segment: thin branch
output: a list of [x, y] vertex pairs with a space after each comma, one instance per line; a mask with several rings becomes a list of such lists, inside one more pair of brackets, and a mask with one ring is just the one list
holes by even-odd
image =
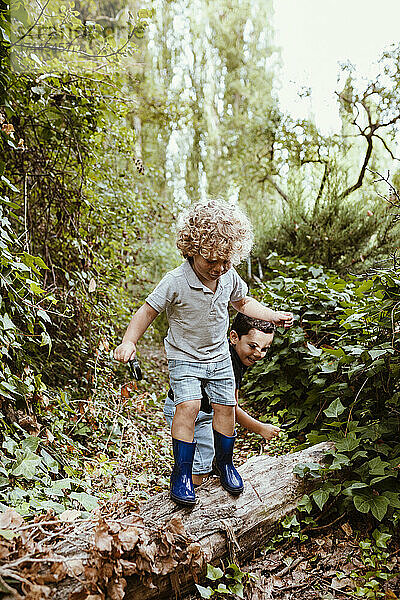
[[289, 204], [290, 202], [289, 198], [286, 194], [274, 180], [269, 175], [265, 175], [264, 177], [259, 180], [258, 179], [258, 183], [263, 183], [267, 181], [273, 186], [278, 193], [285, 201], [285, 202]]
[[37, 46], [30, 44], [18, 44], [19, 47], [27, 49], [36, 50], [46, 50], [73, 53], [79, 54], [79, 55], [91, 60], [109, 58], [120, 55], [135, 35], [136, 27], [133, 27], [126, 40], [124, 44], [119, 48], [115, 51], [107, 54], [90, 54], [82, 50], [78, 50], [61, 46], [50, 46], [46, 45], [42, 46]]
[[400, 162], [400, 159], [394, 156], [393, 152], [391, 150], [387, 145], [387, 144], [383, 138], [380, 135], [376, 134], [375, 133], [375, 137], [376, 137], [380, 140], [391, 157], [392, 159]]
[[329, 171], [329, 165], [328, 161], [323, 161], [325, 162], [325, 166], [323, 176], [321, 180], [320, 186], [314, 207], [314, 213], [318, 205], [320, 200], [322, 196], [323, 191], [327, 178]]
[[346, 189], [343, 193], [339, 195], [339, 200], [343, 199], [358, 189], [362, 186], [363, 181], [368, 164], [371, 157], [373, 146], [372, 135], [370, 135], [366, 137], [367, 143], [367, 149], [357, 182], [351, 186]]
[[43, 14], [46, 8], [50, 1], [51, 0], [47, 0], [47, 1], [43, 6], [40, 13], [36, 20], [28, 30], [15, 42], [9, 45], [9, 48], [12, 48], [14, 46], [19, 45], [20, 41], [23, 39], [35, 28]]

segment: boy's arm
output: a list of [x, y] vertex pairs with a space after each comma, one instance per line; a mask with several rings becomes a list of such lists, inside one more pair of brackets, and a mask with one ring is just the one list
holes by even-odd
[[246, 296], [240, 300], [231, 302], [232, 306], [239, 312], [253, 318], [272, 322], [279, 326], [283, 326], [287, 328], [293, 325], [293, 313], [282, 311], [275, 311], [265, 306], [255, 299], [248, 296]]
[[[260, 422], [252, 417], [237, 404], [236, 403], [235, 411], [236, 421], [246, 429], [251, 432], [261, 435], [265, 440], [269, 440], [275, 436], [279, 436], [280, 431], [279, 427], [269, 424]], [[236, 400], [238, 403], [238, 390], [236, 390]]]
[[136, 355], [136, 344], [139, 339], [158, 315], [159, 313], [148, 304], [145, 302], [133, 316], [126, 331], [121, 344], [114, 350], [114, 358], [122, 362], [127, 362]]

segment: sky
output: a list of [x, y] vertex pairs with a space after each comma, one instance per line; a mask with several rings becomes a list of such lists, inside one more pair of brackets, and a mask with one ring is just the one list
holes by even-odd
[[[389, 48], [392, 43], [400, 44], [400, 0], [394, 0], [309, 0], [274, 0], [274, 10], [275, 44], [281, 48], [282, 63], [281, 87], [278, 94], [283, 110], [295, 118], [306, 118], [313, 116], [318, 126], [326, 133], [339, 130], [340, 124], [337, 104], [334, 93], [337, 83], [340, 62], [352, 62], [362, 76], [373, 77], [378, 69], [376, 62], [383, 50]], [[312, 88], [312, 99], [300, 99], [297, 92], [302, 87]]]

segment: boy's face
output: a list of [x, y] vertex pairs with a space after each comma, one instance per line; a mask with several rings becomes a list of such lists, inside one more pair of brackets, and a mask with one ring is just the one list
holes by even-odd
[[218, 260], [208, 260], [204, 258], [199, 254], [194, 256], [193, 257], [193, 266], [195, 271], [200, 278], [208, 282], [217, 280], [225, 273], [231, 268], [231, 262], [228, 260], [224, 261]]
[[274, 333], [265, 333], [256, 329], [250, 329], [247, 335], [242, 335], [240, 339], [236, 331], [232, 330], [230, 333], [230, 340], [234, 347], [242, 363], [246, 366], [250, 366], [265, 357], [266, 353], [271, 345], [274, 337]]

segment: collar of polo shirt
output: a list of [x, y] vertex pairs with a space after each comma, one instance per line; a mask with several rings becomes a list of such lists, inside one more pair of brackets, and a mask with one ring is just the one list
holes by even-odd
[[[183, 267], [186, 279], [190, 287], [198, 289], [203, 289], [204, 291], [212, 293], [212, 291], [208, 288], [200, 281], [192, 267], [188, 258], [185, 262], [183, 265]], [[226, 285], [224, 281], [224, 277], [226, 274], [225, 272], [218, 280], [218, 286], [223, 287]]]

